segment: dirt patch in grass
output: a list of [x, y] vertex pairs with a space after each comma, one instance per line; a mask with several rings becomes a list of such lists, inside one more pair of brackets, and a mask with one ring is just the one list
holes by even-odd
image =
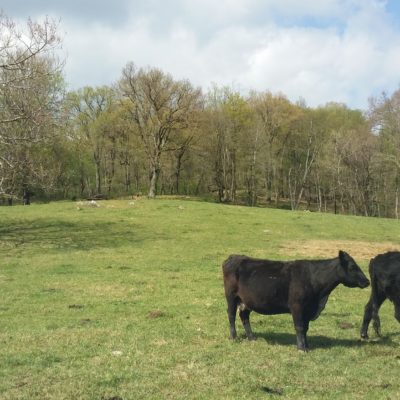
[[283, 395], [283, 390], [281, 389], [274, 388], [266, 386], [262, 386], [261, 389], [263, 392], [269, 394], [278, 396]]
[[317, 257], [328, 258], [335, 257], [339, 250], [344, 250], [357, 260], [369, 260], [379, 254], [391, 251], [400, 250], [400, 245], [390, 242], [374, 243], [359, 241], [320, 240], [310, 240], [308, 241], [292, 241], [284, 243], [280, 247], [280, 253], [292, 257], [297, 257], [312, 258]]
[[356, 326], [353, 324], [348, 322], [342, 321], [340, 322], [338, 322], [338, 327], [341, 329], [345, 330], [350, 329], [352, 329]]
[[158, 310], [153, 310], [148, 313], [148, 318], [153, 319], [164, 317], [165, 317], [166, 314], [162, 311]]
[[118, 396], [104, 397], [105, 396], [101, 397], [101, 400], [123, 400], [122, 397]]
[[69, 307], [67, 308], [72, 309], [80, 309], [84, 308], [84, 305], [80, 304], [72, 304], [67, 306]]

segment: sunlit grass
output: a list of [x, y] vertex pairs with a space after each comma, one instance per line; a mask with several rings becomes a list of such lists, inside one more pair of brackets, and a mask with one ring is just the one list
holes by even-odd
[[[309, 334], [311, 352], [304, 356], [296, 351], [294, 332], [290, 315], [268, 317], [252, 314], [253, 329], [259, 339], [255, 342], [245, 341], [242, 327], [238, 324], [239, 341], [228, 341], [228, 325], [221, 273], [221, 262], [231, 253], [243, 253], [260, 257], [289, 259], [304, 253], [292, 243], [304, 244], [317, 240], [332, 241], [332, 257], [336, 255], [338, 243], [370, 243], [372, 248], [380, 243], [400, 244], [399, 222], [394, 220], [339, 216], [324, 214], [226, 206], [193, 201], [162, 199], [151, 201], [141, 199], [133, 203], [127, 200], [100, 202], [98, 209], [67, 202], [0, 209], [0, 399], [7, 399], [242, 399], [278, 398], [331, 399], [362, 399], [399, 398], [400, 326], [394, 318], [392, 304], [384, 304], [381, 311], [383, 340], [362, 343], [358, 340], [363, 308], [369, 296], [369, 290], [338, 288], [333, 292], [324, 311], [317, 321], [311, 323]], [[368, 259], [354, 257], [366, 272]], [[309, 258], [316, 257], [309, 245]]]

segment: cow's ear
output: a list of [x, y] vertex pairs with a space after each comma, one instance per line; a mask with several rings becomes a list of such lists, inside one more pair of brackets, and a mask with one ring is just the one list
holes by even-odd
[[371, 258], [369, 262], [368, 268], [370, 269], [372, 266], [372, 264], [374, 260], [374, 258]]
[[344, 251], [340, 250], [339, 249], [339, 254], [338, 254], [340, 261], [341, 265], [345, 267], [347, 266], [347, 256], [346, 258], [347, 254]]

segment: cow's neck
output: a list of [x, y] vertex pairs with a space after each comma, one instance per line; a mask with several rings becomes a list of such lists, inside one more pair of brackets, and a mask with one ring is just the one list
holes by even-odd
[[316, 268], [311, 275], [312, 277], [314, 290], [319, 293], [320, 297], [325, 297], [329, 295], [336, 287], [340, 283], [340, 275], [338, 269], [340, 265], [339, 259], [337, 258], [330, 260], [325, 260], [321, 262], [316, 264]]

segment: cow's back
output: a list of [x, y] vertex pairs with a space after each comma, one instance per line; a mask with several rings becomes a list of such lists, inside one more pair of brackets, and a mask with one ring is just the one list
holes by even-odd
[[396, 276], [400, 274], [400, 252], [396, 252], [392, 251], [393, 252], [389, 252], [382, 254], [380, 254], [371, 260], [370, 264], [369, 269], [370, 274], [376, 277], [382, 277], [391, 275]]
[[378, 289], [385, 292], [390, 298], [392, 294], [398, 293], [400, 289], [400, 252], [387, 252], [387, 253], [379, 255], [372, 259], [369, 266], [369, 271], [371, 278], [372, 284]]
[[224, 262], [222, 266], [224, 277], [230, 277], [234, 276], [238, 280], [245, 282], [249, 276], [253, 275], [257, 271], [261, 274], [267, 274], [271, 277], [280, 275], [284, 266], [291, 264], [290, 262], [274, 261], [263, 259], [254, 258], [243, 255], [230, 255]]

